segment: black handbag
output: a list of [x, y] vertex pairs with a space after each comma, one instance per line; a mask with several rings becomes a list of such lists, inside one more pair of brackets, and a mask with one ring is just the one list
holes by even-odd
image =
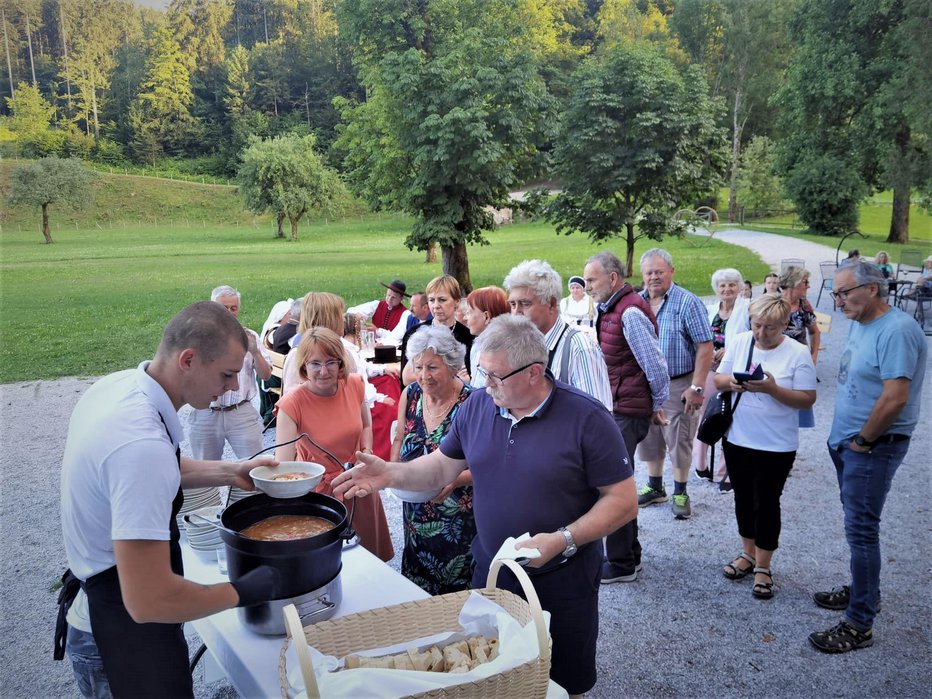
[[[709, 400], [697, 431], [697, 439], [707, 445], [713, 446], [723, 438], [731, 426], [734, 412], [741, 398], [741, 393], [732, 401], [733, 396], [731, 391], [720, 391]], [[752, 336], [745, 372], [749, 371], [752, 359], [755, 341]]]

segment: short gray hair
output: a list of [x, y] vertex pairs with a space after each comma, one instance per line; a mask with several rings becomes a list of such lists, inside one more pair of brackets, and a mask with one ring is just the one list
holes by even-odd
[[740, 286], [744, 281], [740, 272], [733, 268], [723, 268], [715, 271], [711, 277], [711, 284], [713, 292], [718, 293], [718, 284], [723, 281], [734, 281]]
[[672, 269], [674, 266], [672, 257], [666, 249], [658, 248], [652, 248], [643, 253], [639, 262], [639, 266], [643, 267], [646, 260], [651, 257], [658, 257], [665, 261], [668, 266]]
[[540, 363], [546, 366], [548, 362], [548, 352], [543, 334], [539, 330], [527, 317], [518, 315], [504, 314], [494, 318], [476, 339], [472, 350], [487, 353], [504, 352], [510, 367], [515, 368], [533, 363]]
[[587, 261], [586, 265], [594, 263], [599, 263], [606, 274], [616, 273], [620, 279], [624, 280], [625, 274], [625, 269], [617, 255], [609, 251], [601, 251], [591, 256]]
[[537, 259], [532, 260], [526, 260], [514, 267], [504, 279], [503, 285], [506, 290], [510, 291], [515, 288], [527, 288], [542, 304], [549, 305], [552, 299], [561, 299], [563, 291], [562, 279], [548, 262]]
[[888, 283], [881, 271], [873, 262], [862, 259], [854, 259], [842, 262], [835, 272], [848, 271], [853, 273], [856, 285], [863, 285], [874, 283], [878, 285], [878, 295], [882, 300], [887, 297], [889, 288]]
[[301, 309], [303, 302], [303, 297], [299, 297], [292, 301], [290, 311], [292, 320], [296, 321], [300, 319]]
[[213, 289], [211, 293], [211, 301], [216, 301], [222, 297], [236, 297], [237, 299], [241, 299], [240, 293], [232, 287], [227, 285], [222, 285]]
[[444, 326], [430, 324], [419, 327], [409, 338], [406, 347], [406, 357], [410, 362], [429, 349], [442, 359], [452, 374], [456, 374], [464, 365], [466, 351], [464, 345], [455, 339], [450, 329]]

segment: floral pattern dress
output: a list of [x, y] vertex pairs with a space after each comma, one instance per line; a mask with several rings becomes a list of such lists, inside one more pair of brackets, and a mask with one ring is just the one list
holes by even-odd
[[[453, 490], [442, 503], [403, 503], [404, 535], [404, 548], [402, 562], [402, 574], [432, 595], [461, 591], [468, 588], [473, 572], [473, 561], [470, 549], [472, 541], [476, 534], [476, 526], [473, 514], [473, 486], [463, 486]], [[407, 405], [401, 454], [401, 461], [409, 461], [437, 450], [460, 406], [473, 389], [468, 385], [464, 385], [456, 401], [442, 421], [432, 432], [428, 434], [423, 415], [423, 392], [416, 382], [407, 387]]]

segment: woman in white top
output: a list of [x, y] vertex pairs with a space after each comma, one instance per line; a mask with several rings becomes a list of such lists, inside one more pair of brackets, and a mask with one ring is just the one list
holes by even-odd
[[[750, 304], [751, 332], [739, 334], [727, 346], [714, 381], [717, 390], [730, 390], [742, 398], [734, 410], [733, 421], [722, 443], [735, 496], [735, 512], [743, 549], [737, 558], [723, 568], [723, 574], [735, 581], [754, 572], [753, 596], [762, 599], [772, 599], [774, 583], [771, 568], [772, 556], [777, 547], [781, 524], [780, 499], [786, 479], [792, 467], [798, 446], [798, 410], [812, 408], [816, 398], [816, 376], [811, 357], [806, 347], [786, 337], [783, 333], [792, 309], [787, 299], [774, 295], [765, 295]], [[744, 372], [751, 352], [750, 374], [759, 364], [765, 378], [738, 382], [734, 372]]]
[[563, 319], [566, 323], [574, 327], [579, 326], [582, 330], [595, 329], [596, 309], [592, 297], [585, 293], [585, 280], [579, 276], [571, 276], [568, 283], [570, 295], [560, 300], [560, 312]]
[[[750, 328], [748, 313], [749, 300], [740, 295], [743, 279], [739, 271], [732, 268], [724, 268], [713, 272], [711, 279], [712, 290], [717, 294], [717, 300], [707, 305], [708, 319], [713, 337], [713, 359], [704, 388], [705, 398], [699, 414], [704, 414], [706, 403], [716, 395], [714, 380], [715, 372], [725, 353], [725, 347], [740, 333], [745, 332]], [[727, 477], [726, 462], [724, 456], [718, 461], [715, 475], [707, 468], [709, 446], [696, 439], [693, 446], [693, 467], [699, 476], [711, 480], [718, 481], [721, 492], [731, 492], [731, 486]]]

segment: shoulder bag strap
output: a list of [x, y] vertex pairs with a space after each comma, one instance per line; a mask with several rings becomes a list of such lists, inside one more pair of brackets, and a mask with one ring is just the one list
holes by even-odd
[[[755, 344], [755, 340], [753, 336], [752, 336], [750, 345], [748, 353], [748, 357], [745, 369], [745, 372], [748, 372], [752, 361], [753, 351]], [[743, 394], [744, 393], [739, 393], [734, 402], [732, 406], [732, 412], [735, 410]]]

